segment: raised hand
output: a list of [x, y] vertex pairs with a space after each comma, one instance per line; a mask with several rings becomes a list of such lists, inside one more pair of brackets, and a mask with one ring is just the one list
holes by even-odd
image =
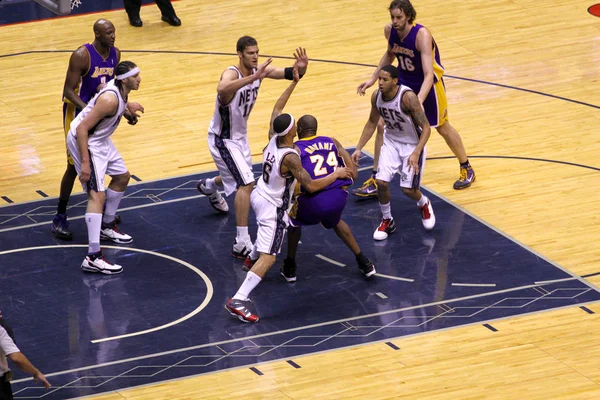
[[307, 65], [309, 60], [305, 49], [301, 47], [297, 48], [294, 54], [295, 61], [295, 65], [297, 65], [299, 69], [306, 68]]
[[266, 61], [258, 66], [256, 71], [253, 75], [258, 79], [262, 80], [264, 78], [268, 75], [268, 71], [267, 68], [271, 63], [273, 60], [272, 58], [268, 58]]

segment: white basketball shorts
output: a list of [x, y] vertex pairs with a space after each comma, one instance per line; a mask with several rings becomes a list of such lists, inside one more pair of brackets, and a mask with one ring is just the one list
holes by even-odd
[[234, 192], [239, 186], [244, 186], [253, 183], [255, 179], [252, 170], [252, 163], [250, 147], [246, 136], [239, 140], [223, 139], [219, 136], [209, 132], [208, 137], [209, 150], [217, 167], [222, 179], [226, 195], [228, 196]]
[[376, 178], [389, 183], [393, 180], [396, 173], [400, 173], [400, 185], [402, 188], [415, 189], [419, 189], [423, 173], [426, 157], [426, 145], [421, 153], [418, 163], [419, 167], [419, 171], [416, 175], [414, 169], [409, 170], [408, 159], [415, 149], [417, 145], [398, 142], [387, 139], [384, 134], [384, 139], [380, 154], [378, 168]]

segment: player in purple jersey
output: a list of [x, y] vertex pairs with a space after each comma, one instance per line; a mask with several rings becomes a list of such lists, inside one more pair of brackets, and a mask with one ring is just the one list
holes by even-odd
[[[314, 193], [307, 193], [301, 185], [297, 191], [296, 202], [289, 213], [290, 219], [290, 226], [288, 230], [288, 253], [281, 270], [281, 275], [289, 282], [296, 282], [296, 265], [295, 258], [298, 244], [301, 238], [301, 227], [320, 224], [326, 229], [333, 229], [336, 234], [355, 255], [359, 270], [366, 278], [370, 277], [376, 273], [373, 263], [362, 252], [350, 228], [341, 217], [346, 205], [348, 193], [345, 189], [353, 183], [352, 179], [338, 179], [321, 191]], [[352, 178], [356, 178], [357, 170], [349, 154], [336, 139], [324, 136], [317, 136], [318, 121], [311, 115], [305, 115], [298, 120], [297, 129], [299, 139], [295, 144], [300, 150], [300, 155], [303, 166], [314, 180], [331, 174], [339, 167], [349, 167], [352, 171]]]
[[[288, 245], [288, 254], [281, 269], [281, 275], [289, 282], [296, 282], [296, 267], [295, 258], [297, 247], [301, 237], [301, 226], [321, 224], [324, 228], [333, 230], [355, 255], [360, 272], [368, 278], [376, 273], [373, 263], [362, 253], [348, 225], [340, 218], [345, 207], [348, 194], [346, 188], [352, 184], [357, 175], [357, 169], [349, 154], [336, 139], [324, 136], [317, 136], [318, 121], [311, 115], [305, 115], [298, 120], [297, 129], [299, 140], [295, 142], [295, 147], [299, 152], [302, 166], [308, 173], [313, 181], [332, 175], [340, 167], [348, 167], [352, 172], [352, 178], [337, 179], [318, 192], [308, 192], [302, 185], [298, 184], [296, 190], [295, 203], [289, 212], [290, 223]], [[295, 81], [286, 90], [275, 104], [271, 118], [272, 122], [281, 114], [296, 85]], [[244, 269], [249, 270], [257, 260], [258, 254], [254, 248], [244, 263]]]
[[[399, 83], [408, 86], [416, 93], [425, 111], [431, 127], [435, 127], [438, 132], [444, 139], [457, 158], [460, 164], [460, 176], [453, 186], [456, 190], [468, 188], [475, 180], [475, 173], [469, 162], [461, 137], [448, 120], [448, 109], [444, 84], [442, 76], [444, 71], [436, 43], [431, 34], [424, 26], [414, 23], [416, 12], [409, 0], [395, 0], [390, 3], [389, 9], [391, 22], [385, 26], [384, 33], [388, 45], [386, 50], [371, 78], [358, 86], [357, 92], [362, 95], [377, 81], [381, 68], [393, 63], [394, 59], [398, 60]], [[382, 141], [379, 128], [375, 146], [374, 169], [376, 171], [379, 158], [379, 153]], [[372, 178], [361, 188], [361, 192], [374, 192], [367, 190], [372, 186], [377, 186]]]
[[[108, 82], [114, 78], [114, 69], [120, 61], [120, 50], [114, 46], [115, 40], [115, 27], [110, 21], [103, 19], [98, 19], [93, 26], [95, 38], [91, 44], [84, 44], [71, 54], [63, 90], [63, 127], [66, 136], [71, 123], [79, 113], [95, 95]], [[77, 174], [71, 156], [67, 149], [67, 167], [61, 181], [57, 212], [50, 229], [58, 239], [72, 240], [72, 234], [69, 229], [66, 212], [68, 203]], [[127, 111], [126, 116], [130, 124], [135, 124], [138, 120]]]

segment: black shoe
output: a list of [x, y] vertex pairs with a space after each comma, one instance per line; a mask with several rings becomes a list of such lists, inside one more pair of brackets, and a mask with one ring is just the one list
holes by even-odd
[[130, 24], [135, 27], [142, 27], [143, 25], [143, 23], [139, 15], [138, 16], [130, 17], [129, 18]]
[[181, 21], [176, 15], [168, 16], [164, 16], [164, 14], [161, 18], [162, 21], [166, 22], [172, 26], [179, 26], [181, 25]]
[[283, 265], [280, 270], [280, 273], [287, 282], [292, 283], [296, 281], [296, 264], [294, 260], [290, 260], [286, 258], [284, 261]]
[[376, 274], [376, 271], [374, 266], [371, 260], [369, 259], [361, 253], [357, 258], [358, 268], [361, 273], [367, 278], [371, 277], [372, 275]]
[[69, 228], [69, 224], [67, 220], [67, 214], [57, 214], [54, 218], [50, 228], [51, 232], [53, 233], [55, 237], [61, 240], [72, 240], [72, 234]]

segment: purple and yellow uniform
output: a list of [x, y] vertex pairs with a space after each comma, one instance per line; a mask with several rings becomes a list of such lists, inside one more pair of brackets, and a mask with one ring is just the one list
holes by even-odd
[[[115, 47], [110, 48], [109, 56], [106, 59], [98, 53], [92, 44], [84, 44], [83, 47], [85, 47], [89, 54], [89, 63], [88, 70], [81, 77], [75, 92], [86, 104], [95, 96], [99, 85], [107, 83], [114, 78], [115, 70], [118, 60], [117, 51]], [[63, 97], [63, 127], [66, 136], [68, 134], [71, 123], [81, 110], [65, 97]], [[73, 166], [73, 161], [67, 149], [68, 162]]]
[[[338, 179], [321, 191], [314, 193], [308, 193], [298, 184], [296, 188], [296, 200], [289, 214], [291, 226], [314, 225], [321, 223], [327, 229], [334, 228], [341, 219], [341, 215], [345, 207], [348, 193], [345, 189], [353, 183], [352, 179]], [[313, 180], [325, 177], [333, 173], [338, 166], [344, 168], [345, 164], [334, 141], [330, 138], [325, 136], [312, 136], [298, 140], [295, 144], [300, 148], [300, 156], [303, 167], [310, 175]]]
[[[417, 34], [419, 30], [425, 28], [419, 24], [413, 24], [412, 28], [406, 36], [402, 40], [399, 36], [398, 32], [392, 28], [388, 42], [390, 50], [396, 57], [398, 61], [398, 69], [399, 75], [398, 84], [402, 84], [409, 87], [418, 95], [424, 80], [424, 72], [421, 57], [421, 53], [417, 48], [416, 44]], [[435, 40], [432, 39], [433, 77], [433, 84], [423, 104], [425, 112], [431, 127], [435, 127], [443, 125], [448, 118], [447, 102], [443, 77], [444, 68], [441, 63], [440, 55]]]

